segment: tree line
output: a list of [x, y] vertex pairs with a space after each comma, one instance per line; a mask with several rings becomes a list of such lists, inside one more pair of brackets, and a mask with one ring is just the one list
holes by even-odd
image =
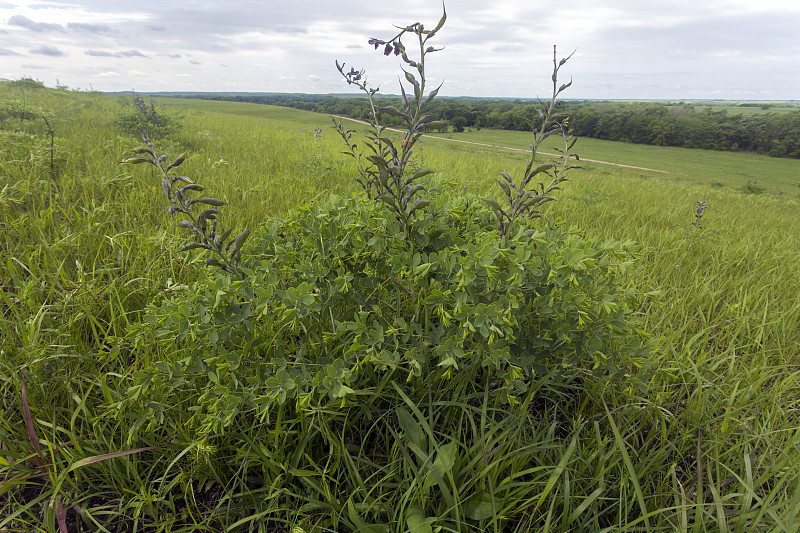
[[[663, 146], [671, 146], [729, 151], [747, 151], [781, 157], [800, 158], [800, 109], [782, 113], [768, 112], [744, 115], [706, 107], [697, 107], [689, 103], [676, 104], [653, 102], [588, 101], [559, 101], [559, 109], [568, 116], [575, 135], [608, 140]], [[454, 132], [462, 132], [467, 128], [530, 131], [531, 125], [527, 120], [536, 119], [538, 101], [529, 99], [459, 97], [439, 99], [430, 103], [426, 110], [434, 120], [447, 122]], [[235, 94], [193, 93], [176, 96], [285, 106], [315, 112], [340, 115], [363, 120], [368, 118], [369, 110], [364, 98], [327, 95], [297, 94]], [[380, 106], [400, 106], [400, 97], [383, 96], [376, 98]], [[382, 120], [387, 126], [400, 126], [399, 119], [384, 113]], [[745, 103], [743, 107], [754, 105]]]

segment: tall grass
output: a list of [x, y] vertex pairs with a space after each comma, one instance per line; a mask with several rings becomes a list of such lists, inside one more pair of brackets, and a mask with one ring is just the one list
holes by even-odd
[[[676, 156], [673, 176], [641, 178], [638, 173], [595, 166], [574, 174], [560, 198], [545, 209], [547, 223], [578, 227], [590, 236], [638, 242], [630, 252], [640, 258], [629, 267], [640, 292], [660, 291], [655, 303], [643, 298], [639, 311], [649, 330], [661, 338], [653, 379], [645, 392], [590, 381], [559, 383], [544, 379], [506, 427], [490, 424], [498, 413], [478, 390], [457, 398], [433, 398], [426, 413], [404, 404], [399, 429], [391, 420], [375, 420], [371, 435], [350, 435], [346, 430], [373, 412], [367, 403], [344, 417], [312, 411], [302, 420], [257, 422], [243, 417], [218, 437], [200, 442], [178, 424], [132, 444], [126, 441], [131, 427], [141, 422], [118, 416], [113, 407], [146, 356], [124, 343], [127, 332], [139, 324], [146, 305], [170, 296], [203, 274], [201, 263], [176, 252], [180, 240], [164, 210], [155, 174], [151, 182], [117, 163], [137, 140], [120, 136], [111, 125], [121, 101], [105, 96], [41, 90], [25, 94], [26, 105], [54, 114], [56, 173], [51, 172], [45, 124], [32, 120], [0, 130], [0, 219], [2, 255], [0, 262], [0, 398], [0, 531], [89, 530], [124, 531], [370, 530], [423, 531], [432, 524], [442, 531], [796, 531], [800, 520], [800, 255], [798, 202], [788, 196], [744, 195], [734, 188], [687, 184]], [[282, 108], [206, 101], [171, 102], [183, 125], [180, 133], [160, 145], [167, 151], [191, 150], [183, 169], [228, 200], [231, 221], [253, 226], [315, 198], [355, 191], [353, 170], [327, 117]], [[485, 148], [423, 141], [424, 167], [438, 169], [434, 194], [494, 196], [493, 176], [524, 164], [524, 157]], [[305, 446], [324, 446], [330, 458], [325, 464], [307, 464], [302, 451]], [[361, 459], [364, 443], [383, 443], [384, 460], [370, 464]], [[427, 516], [419, 502], [433, 495], [445, 502], [443, 516]], [[701, 230], [691, 225], [697, 200], [709, 202]], [[158, 447], [81, 466], [79, 460], [152, 447]], [[0, 85], [0, 100], [20, 100], [17, 89]], [[752, 177], [766, 187], [784, 186], [765, 175]], [[459, 508], [459, 495], [476, 495]]]

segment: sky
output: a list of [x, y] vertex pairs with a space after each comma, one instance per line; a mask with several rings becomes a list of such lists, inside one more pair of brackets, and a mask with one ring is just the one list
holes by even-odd
[[[399, 57], [385, 57], [366, 42], [371, 38], [388, 39], [394, 35], [394, 26], [420, 22], [434, 28], [442, 13], [441, 0], [413, 0], [374, 2], [343, 0], [184, 1], [148, 0], [121, 2], [111, 0], [37, 1], [0, 0], [0, 79], [31, 77], [53, 87], [58, 83], [74, 89], [109, 91], [216, 91], [338, 93], [352, 92], [334, 66], [336, 60], [365, 71], [371, 84], [387, 94], [398, 94]], [[788, 0], [572, 0], [568, 2], [542, 2], [534, 0], [447, 0], [447, 22], [431, 44], [444, 48], [426, 59], [430, 84], [445, 82], [439, 94], [448, 96], [549, 97], [554, 44], [560, 57], [575, 53], [563, 68], [560, 81], [574, 80], [563, 98], [618, 99], [669, 99], [800, 100], [800, 2]]]

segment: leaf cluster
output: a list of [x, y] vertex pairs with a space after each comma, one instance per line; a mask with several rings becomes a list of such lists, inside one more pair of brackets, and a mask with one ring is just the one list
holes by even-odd
[[148, 136], [143, 133], [143, 138], [146, 146], [134, 148], [133, 152], [139, 156], [121, 161], [126, 164], [135, 164], [148, 163], [160, 172], [163, 190], [169, 204], [168, 211], [173, 220], [180, 217], [176, 227], [189, 231], [193, 234], [194, 240], [184, 245], [180, 251], [200, 249], [207, 250], [213, 256], [206, 259], [205, 265], [218, 267], [227, 272], [245, 276], [240, 265], [242, 258], [241, 249], [251, 233], [248, 227], [231, 240], [233, 229], [218, 230], [218, 218], [223, 214], [217, 208], [226, 204], [221, 199], [205, 196], [194, 198], [192, 194], [202, 192], [205, 188], [184, 175], [171, 175], [170, 171], [180, 166], [185, 161], [186, 153], [181, 154], [171, 163], [165, 165], [168, 156], [162, 155], [158, 156]]
[[[523, 511], [503, 495], [515, 485], [499, 483], [495, 498], [473, 473], [488, 449], [502, 450], [506, 428], [520, 408], [524, 414], [543, 383], [585, 379], [606, 379], [639, 382], [635, 372], [646, 367], [653, 346], [632, 312], [638, 297], [624, 272], [633, 263], [625, 244], [588, 239], [574, 231], [547, 230], [526, 235], [524, 225], [512, 236], [501, 237], [491, 226], [489, 211], [478, 202], [449, 205], [447, 229], [414, 250], [405, 245], [403, 227], [387, 210], [363, 196], [315, 203], [283, 218], [269, 221], [250, 248], [249, 277], [240, 280], [219, 269], [147, 310], [143, 323], [133, 327], [124, 345], [150, 361], [134, 373], [125, 395], [111, 406], [114, 414], [132, 420], [130, 444], [159, 433], [189, 432], [195, 442], [206, 442], [241, 425], [268, 425], [275, 435], [274, 452], [259, 459], [269, 483], [300, 483], [293, 493], [315, 493], [305, 482], [319, 483], [318, 469], [331, 459], [331, 443], [350, 434], [359, 436], [359, 471], [319, 501], [341, 508], [348, 529], [360, 531], [373, 520], [444, 524], [457, 518], [479, 528], [504, 508], [503, 521]], [[464, 442], [441, 425], [454, 416], [451, 408], [435, 407], [446, 400], [477, 403], [497, 412], [491, 430]], [[399, 496], [374, 509], [352, 483], [359, 475], [385, 477], [376, 486], [394, 485], [417, 494], [407, 509]], [[390, 451], [416, 475], [410, 477], [385, 464]], [[368, 506], [349, 509], [349, 497], [361, 498]], [[395, 450], [386, 449], [385, 437], [398, 444]], [[291, 470], [297, 478], [281, 480]], [[289, 505], [302, 506], [302, 497]], [[431, 417], [445, 417], [434, 425]]]
[[323, 404], [368, 394], [386, 380], [410, 384], [412, 398], [420, 399], [430, 384], [437, 390], [457, 382], [490, 379], [496, 382], [491, 394], [505, 403], [517, 403], [535, 377], [555, 371], [582, 372], [628, 380], [636, 369], [646, 366], [649, 347], [631, 311], [637, 295], [624, 274], [633, 261], [622, 243], [591, 241], [576, 233], [553, 230], [531, 233], [521, 229], [508, 241], [478, 222], [461, 223], [463, 211], [451, 210], [451, 226], [416, 252], [404, 245], [402, 226], [368, 199], [352, 198], [311, 205], [283, 220], [271, 221], [252, 249], [250, 277], [238, 281], [224, 273], [212, 276], [148, 312], [150, 327], [135, 331], [133, 342], [144, 347], [154, 341], [185, 347], [147, 371], [130, 392], [132, 401], [144, 394], [145, 382], [192, 381], [204, 398], [191, 420], [202, 432], [219, 430], [244, 410], [257, 409], [263, 415], [286, 402]]

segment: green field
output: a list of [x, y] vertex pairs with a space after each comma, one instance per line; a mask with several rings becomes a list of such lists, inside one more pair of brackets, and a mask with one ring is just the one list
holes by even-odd
[[[229, 424], [203, 434], [189, 423], [203, 391], [185, 383], [145, 391], [131, 387], [148, 369], [177, 354], [192, 356], [192, 342], [157, 335], [158, 313], [180, 312], [192, 329], [198, 309], [169, 310], [170, 302], [192, 297], [192, 287], [223, 297], [244, 289], [203, 267], [204, 255], [178, 251], [186, 240], [169, 217], [159, 177], [147, 166], [119, 165], [141, 141], [113, 126], [127, 100], [91, 93], [19, 89], [0, 83], [0, 104], [24, 103], [37, 117], [0, 120], [0, 309], [0, 442], [0, 531], [58, 531], [63, 516], [70, 531], [575, 531], [796, 532], [800, 517], [800, 177], [799, 161], [744, 154], [643, 146], [581, 138], [575, 148], [582, 157], [667, 171], [662, 173], [594, 163], [585, 164], [545, 208], [539, 227], [574, 228], [575, 238], [623, 241], [633, 264], [619, 264], [620, 276], [636, 285], [636, 316], [659, 345], [649, 357], [654, 370], [645, 391], [586, 375], [542, 379], [522, 413], [489, 400], [490, 385], [462, 401], [429, 391], [430, 404], [460, 408], [464, 433], [437, 432], [433, 411], [420, 416], [406, 403], [420, 434], [394, 411], [370, 411], [374, 398], [392, 397], [392, 387], [318, 404], [239, 413]], [[221, 208], [226, 223], [255, 229], [249, 245], [256, 248], [268, 223], [313, 203], [357, 193], [356, 171], [328, 117], [287, 108], [225, 102], [164, 99], [165, 109], [180, 121], [179, 130], [155, 146], [172, 157], [188, 152], [182, 171], [229, 204]], [[493, 179], [505, 170], [517, 177], [525, 167], [526, 153], [426, 138], [411, 164], [437, 171], [424, 182], [435, 204], [502, 197]], [[530, 139], [524, 133], [483, 130], [450, 135], [454, 139], [525, 149]], [[144, 419], [131, 407], [133, 399], [163, 416]], [[701, 199], [709, 205], [696, 228], [695, 208]], [[399, 388], [415, 386], [411, 374], [396, 381]], [[519, 425], [492, 423], [511, 413]], [[51, 140], [42, 113], [49, 117], [55, 144]], [[166, 393], [180, 401], [159, 404]], [[743, 190], [749, 181], [764, 189]], [[386, 443], [368, 450], [365, 441]], [[221, 378], [210, 371], [204, 382]], [[260, 326], [270, 317], [251, 318]]]
[[[609, 171], [621, 171], [632, 176], [648, 176], [694, 183], [700, 185], [721, 184], [728, 187], [741, 188], [749, 182], [756, 182], [772, 192], [797, 196], [800, 191], [800, 164], [796, 160], [768, 157], [761, 155], [670, 147], [663, 147], [608, 141], [597, 139], [585, 138], [580, 140], [580, 156], [584, 158], [663, 171], [657, 172], [592, 163], [585, 163], [586, 170]], [[435, 134], [449, 139], [483, 143], [526, 150], [530, 142], [530, 135], [523, 132], [496, 130], [474, 130], [461, 133]]]

